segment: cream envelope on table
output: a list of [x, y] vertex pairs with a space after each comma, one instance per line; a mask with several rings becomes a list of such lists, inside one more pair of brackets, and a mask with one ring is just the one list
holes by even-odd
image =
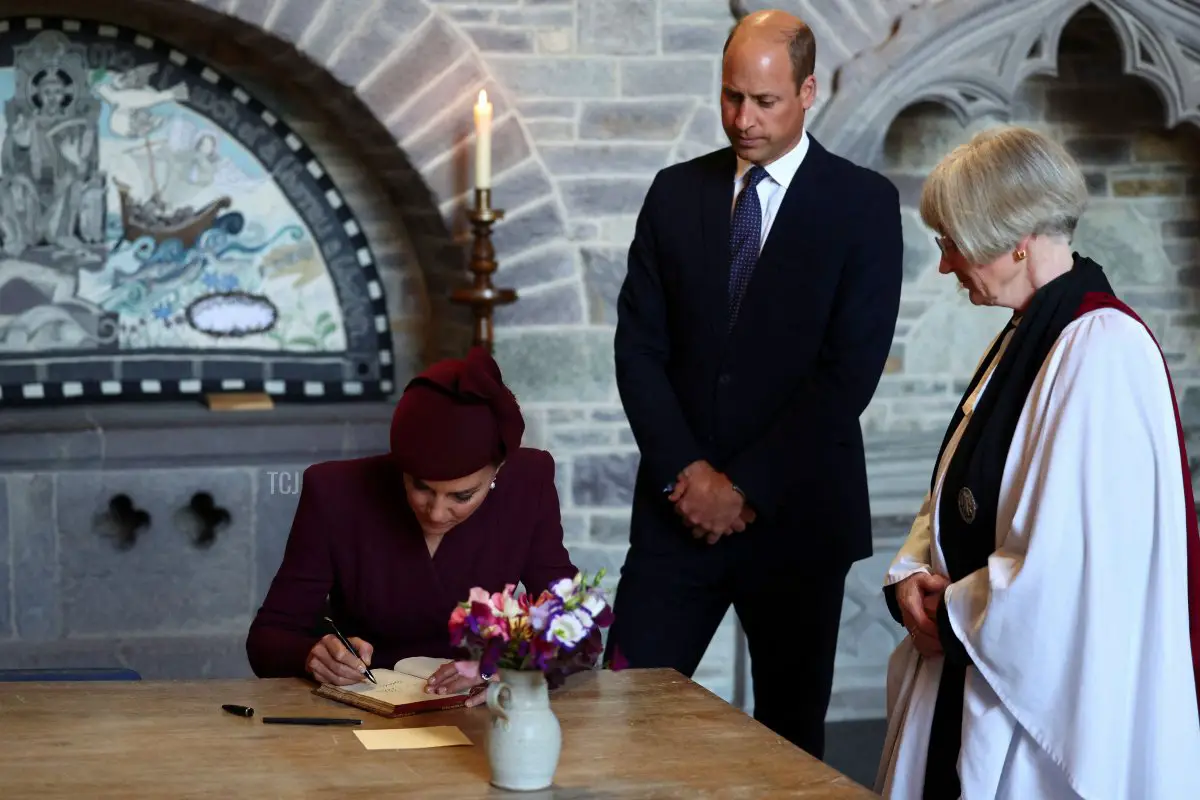
[[457, 726], [432, 726], [430, 727], [358, 731], [353, 732], [367, 750], [388, 749], [418, 749], [473, 744]]

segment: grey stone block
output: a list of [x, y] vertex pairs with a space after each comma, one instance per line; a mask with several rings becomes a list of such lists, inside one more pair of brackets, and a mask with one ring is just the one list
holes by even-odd
[[310, 0], [278, 0], [278, 8], [269, 30], [285, 42], [299, 42], [316, 17]]
[[537, 29], [556, 28], [573, 28], [575, 24], [575, 16], [572, 8], [568, 4], [558, 3], [558, 7], [534, 8], [526, 8], [510, 10], [501, 10], [496, 12], [496, 23], [500, 25]]
[[379, 66], [396, 49], [398, 36], [389, 26], [378, 24], [368, 24], [357, 30], [347, 44], [339, 49], [336, 56], [329, 66], [329, 71], [342, 83], [347, 86], [355, 86], [367, 75]]
[[[469, 109], [474, 105], [473, 100], [486, 81], [486, 76], [479, 60], [472, 56], [460, 60], [441, 73], [429, 85], [417, 88], [415, 95], [397, 116], [388, 122], [389, 131], [399, 139], [403, 140], [430, 120], [442, 114], [448, 106]], [[468, 113], [468, 122], [472, 119]]]
[[442, 9], [441, 13], [454, 20], [463, 23], [494, 23], [495, 19], [495, 11], [481, 8], [459, 7], [450, 7]]
[[326, 64], [333, 53], [350, 33], [358, 22], [369, 10], [373, 4], [373, 0], [331, 0], [326, 5], [324, 13], [313, 14], [314, 18], [319, 18], [314, 31], [301, 45], [301, 49], [317, 64]]
[[10, 535], [8, 494], [7, 483], [4, 477], [0, 475], [0, 639], [12, 637], [14, 629], [13, 622], [14, 609], [11, 602], [12, 596], [12, 551]]
[[422, 0], [383, 0], [376, 13], [376, 18], [389, 26], [395, 31], [406, 36], [417, 28], [431, 13], [429, 6]]
[[499, 82], [517, 96], [547, 98], [570, 98], [607, 97], [616, 95], [617, 77], [616, 62], [610, 59], [586, 58], [553, 61], [553, 69], [547, 68], [547, 62], [544, 58], [495, 56], [488, 61]]
[[580, 428], [558, 428], [551, 431], [550, 436], [550, 447], [557, 449], [571, 449], [601, 447], [609, 447], [615, 443], [615, 431], [602, 428], [584, 427]]
[[699, 20], [725, 24], [731, 28], [734, 22], [727, 4], [708, 0], [660, 0], [662, 7], [662, 19], [667, 20]]
[[237, 0], [232, 9], [234, 16], [260, 28], [267, 18], [275, 4], [276, 0]]
[[481, 52], [494, 53], [532, 53], [534, 49], [534, 37], [532, 32], [528, 30], [508, 29], [485, 26], [467, 26], [463, 29], [471, 38]]
[[523, 293], [516, 303], [495, 308], [495, 323], [499, 326], [570, 325], [584, 322], [583, 300], [578, 282], [570, 282], [565, 284]]
[[618, 423], [625, 424], [627, 421], [627, 416], [623, 408], [614, 408], [612, 409], [596, 409], [591, 414], [591, 418], [593, 422], [608, 423]]
[[[420, 27], [408, 41], [402, 53], [358, 89], [359, 94], [367, 105], [381, 118], [386, 118], [407, 99], [414, 86], [426, 86], [437, 80], [467, 49], [464, 39], [440, 19], [435, 18]], [[469, 112], [465, 117], [468, 124], [472, 124]]]
[[[573, 402], [608, 402], [615, 394], [615, 384], [611, 330], [598, 327], [550, 331], [531, 329], [514, 331], [498, 330], [495, 346], [496, 358], [511, 389], [522, 403]], [[545, 364], [555, 364], [555, 369], [547, 370]]]
[[493, 242], [499, 258], [514, 257], [527, 250], [562, 239], [564, 232], [564, 225], [556, 203], [550, 199], [540, 204], [523, 210], [519, 213], [505, 219], [496, 227], [493, 236]]
[[576, 249], [566, 245], [554, 245], [549, 247], [526, 253], [518, 258], [501, 261], [494, 280], [499, 285], [520, 289], [567, 278], [578, 276]]
[[596, 513], [591, 515], [590, 540], [601, 544], [628, 545], [630, 532], [630, 518], [628, 514], [606, 514]]
[[713, 97], [718, 78], [719, 62], [714, 58], [667, 59], [649, 58], [625, 60], [621, 65], [621, 95], [629, 97], [649, 97], [687, 95], [695, 95], [707, 98]]
[[565, 179], [559, 182], [564, 204], [569, 214], [584, 216], [636, 214], [641, 206], [653, 175], [642, 178], [611, 178]]
[[[253, 484], [243, 469], [178, 469], [174, 470], [75, 473], [59, 476], [56, 501], [63, 628], [67, 635], [176, 632], [246, 624], [253, 584]], [[218, 506], [227, 509], [232, 519], [206, 548], [195, 543], [190, 519], [184, 512], [196, 492], [208, 492]], [[150, 523], [125, 550], [120, 547], [111, 525], [104, 518], [112, 498], [122, 493], [150, 516]]]
[[55, 526], [55, 497], [53, 476], [46, 474], [30, 475], [8, 475], [6, 479], [8, 504], [9, 541], [12, 555], [11, 563], [13, 608], [12, 612], [16, 637], [34, 641], [59, 638], [62, 628], [62, 611], [59, 593], [58, 544]]
[[628, 249], [615, 247], [585, 247], [580, 250], [583, 261], [585, 282], [588, 292], [588, 299], [591, 321], [596, 324], [615, 324], [617, 320], [617, 298], [627, 272]]
[[664, 100], [658, 101], [626, 100], [622, 101], [590, 101], [583, 104], [579, 128], [580, 139], [613, 140], [648, 140], [671, 141], [677, 138], [693, 107], [693, 100]]
[[574, 120], [578, 112], [578, 104], [571, 100], [556, 100], [523, 99], [516, 101], [516, 107], [523, 120], [557, 119], [568, 120]]
[[533, 142], [539, 143], [548, 142], [565, 142], [574, 141], [576, 137], [576, 122], [572, 120], [531, 120], [525, 123]]
[[564, 541], [567, 545], [569, 551], [572, 543], [585, 541], [588, 534], [588, 521], [586, 515], [577, 513], [564, 513], [562, 516], [562, 522], [564, 534]]
[[632, 502], [634, 482], [639, 458], [638, 452], [617, 452], [602, 454], [584, 454], [577, 457], [574, 463], [573, 499], [577, 506], [617, 507], [628, 507]]
[[693, 53], [708, 55], [716, 59], [720, 58], [725, 41], [733, 24], [732, 19], [728, 24], [695, 22], [663, 22], [662, 27], [662, 52], [666, 54]]
[[[547, 420], [550, 425], [562, 425], [583, 422], [587, 420], [587, 414], [583, 410], [572, 408], [552, 408], [547, 410]], [[1197, 399], [1200, 404], [1200, 394]]]
[[555, 176], [572, 176], [605, 174], [610, 175], [627, 174], [640, 175], [653, 174], [667, 165], [672, 150], [669, 144], [606, 143], [602, 144], [581, 143], [570, 145], [546, 145], [539, 148], [548, 170]]
[[658, 3], [645, 0], [595, 0], [577, 5], [579, 32], [579, 52], [587, 54], [624, 55], [654, 53], [657, 49], [657, 30]]
[[518, 209], [538, 201], [554, 197], [554, 188], [541, 164], [535, 159], [529, 158], [515, 167], [507, 170], [494, 181], [492, 193], [493, 205], [509, 211]]
[[716, 109], [708, 106], [700, 106], [695, 109], [684, 133], [685, 138], [689, 142], [704, 146], [706, 153], [718, 144], [727, 144], [728, 140], [724, 139], [719, 112]]

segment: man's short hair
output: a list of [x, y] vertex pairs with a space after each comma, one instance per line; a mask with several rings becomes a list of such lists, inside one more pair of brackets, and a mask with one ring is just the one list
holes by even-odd
[[[805, 80], [815, 72], [816, 50], [815, 37], [811, 29], [807, 24], [802, 22], [799, 26], [784, 33], [784, 39], [787, 45], [797, 93], [799, 92]], [[741, 23], [740, 22], [733, 27], [727, 38], [722, 51], [724, 55], [727, 51], [732, 39]]]

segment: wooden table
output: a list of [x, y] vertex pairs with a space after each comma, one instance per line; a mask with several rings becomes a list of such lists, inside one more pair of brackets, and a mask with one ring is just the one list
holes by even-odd
[[[0, 796], [7, 798], [164, 798], [187, 797], [241, 798], [356, 797], [469, 798], [493, 797], [614, 798], [870, 798], [876, 796], [784, 740], [695, 683], [668, 669], [577, 674], [551, 696], [563, 729], [563, 748], [553, 789], [535, 793], [509, 793], [491, 787], [485, 749], [489, 713], [484, 706], [389, 720], [311, 695], [311, 685], [298, 680], [87, 683], [0, 683]], [[262, 725], [263, 715], [349, 716], [365, 720], [360, 729], [457, 725], [474, 744], [421, 750], [366, 750], [349, 728]], [[254, 707], [254, 718], [240, 719], [220, 710], [224, 702]]]

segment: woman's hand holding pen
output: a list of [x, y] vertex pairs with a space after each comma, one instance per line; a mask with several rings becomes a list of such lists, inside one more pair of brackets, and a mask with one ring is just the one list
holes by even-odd
[[349, 641], [360, 654], [361, 659], [357, 657], [344, 646], [335, 635], [329, 634], [320, 639], [309, 652], [306, 664], [308, 670], [316, 680], [332, 685], [341, 686], [362, 682], [373, 653], [373, 645], [357, 637], [349, 637]]

